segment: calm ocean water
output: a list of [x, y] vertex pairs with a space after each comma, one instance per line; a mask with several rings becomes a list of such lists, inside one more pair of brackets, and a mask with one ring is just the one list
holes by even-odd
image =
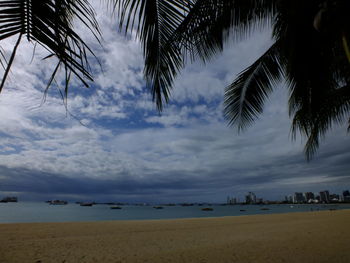
[[[65, 205], [50, 205], [46, 203], [38, 203], [21, 202], [17, 203], [0, 203], [0, 223], [38, 222], [62, 222], [85, 221], [127, 220], [167, 219], [184, 218], [216, 217], [261, 214], [286, 213], [293, 212], [300, 212], [335, 209], [350, 209], [350, 204], [344, 204], [336, 205], [332, 204], [326, 205], [270, 205], [266, 206], [260, 205], [246, 205], [224, 206], [217, 205], [207, 206], [164, 206], [163, 209], [156, 209], [151, 206], [121, 206], [123, 209], [112, 209], [107, 205], [95, 205], [91, 207], [84, 207], [74, 203]], [[211, 207], [214, 211], [201, 211], [205, 207]], [[268, 210], [261, 210], [261, 208], [268, 208]]]

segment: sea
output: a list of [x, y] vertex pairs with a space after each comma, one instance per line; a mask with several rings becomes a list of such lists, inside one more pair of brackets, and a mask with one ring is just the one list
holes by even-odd
[[[111, 209], [111, 205], [101, 204], [96, 204], [92, 206], [81, 206], [75, 203], [69, 203], [66, 205], [53, 205], [43, 202], [20, 202], [16, 203], [0, 203], [0, 223], [14, 223], [67, 222], [98, 221], [123, 220], [146, 220], [169, 219], [217, 217], [250, 215], [283, 213], [316, 211], [346, 209], [350, 209], [350, 204], [316, 204], [318, 205], [302, 204], [256, 205], [204, 205], [183, 206], [179, 205], [173, 206], [162, 206], [160, 209], [150, 205], [128, 205], [118, 206], [122, 209]], [[211, 208], [210, 211], [203, 211], [202, 208]]]

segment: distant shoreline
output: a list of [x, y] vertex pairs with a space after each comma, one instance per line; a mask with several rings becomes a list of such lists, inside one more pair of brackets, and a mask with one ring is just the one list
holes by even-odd
[[219, 205], [203, 206], [192, 206], [188, 207], [178, 206], [120, 206], [100, 205], [82, 206], [77, 204], [57, 205], [52, 205], [45, 203], [23, 203], [4, 204], [0, 205], [0, 224], [33, 223], [43, 223], [50, 222], [54, 223], [65, 222], [87, 222], [136, 220], [134, 221], [153, 220], [166, 220], [177, 219], [200, 218], [218, 218], [230, 216], [238, 216], [268, 214], [278, 214], [319, 211], [338, 210], [350, 209], [350, 204], [336, 204], [314, 205], [297, 204], [293, 205], [267, 205], [223, 206]]
[[196, 217], [176, 218], [154, 219], [128, 219], [104, 220], [80, 221], [48, 222], [6, 222], [4, 223], [0, 222], [0, 226], [4, 225], [8, 225], [37, 224], [77, 224], [81, 223], [85, 224], [104, 223], [109, 223], [116, 222], [114, 223], [122, 222], [120, 223], [127, 222], [157, 222], [166, 221], [189, 220], [203, 220], [210, 219], [217, 220], [225, 218], [253, 217], [258, 216], [267, 216], [296, 214], [315, 213], [315, 214], [320, 213], [328, 212], [347, 211], [350, 213], [350, 208], [341, 209], [333, 210], [328, 209], [326, 210], [315, 210], [283, 212], [278, 212], [266, 214], [241, 214], [232, 216], [230, 215], [218, 216]]

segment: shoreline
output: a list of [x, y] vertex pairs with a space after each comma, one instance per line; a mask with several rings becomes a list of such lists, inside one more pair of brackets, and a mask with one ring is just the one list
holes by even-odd
[[[103, 210], [103, 215], [96, 216], [96, 212], [90, 213], [94, 209], [86, 210], [73, 209], [72, 205], [69, 210], [63, 210], [63, 217], [60, 211], [61, 209], [48, 210], [55, 207], [44, 207], [43, 214], [45, 216], [41, 216], [41, 211], [36, 212], [36, 215], [32, 216], [31, 214], [34, 210], [29, 213], [27, 205], [17, 209], [13, 217], [7, 215], [6, 208], [0, 211], [6, 217], [0, 219], [0, 225], [5, 224], [47, 223], [61, 223], [84, 222], [99, 222], [122, 221], [136, 221], [159, 220], [171, 220], [195, 218], [213, 218], [232, 217], [281, 214], [287, 214], [311, 212], [332, 211], [337, 211], [350, 210], [350, 204], [325, 204], [317, 206], [309, 206], [309, 204], [299, 204], [289, 205], [281, 204], [282, 209], [277, 205], [268, 206], [254, 205], [246, 206], [232, 207], [233, 212], [229, 212], [220, 210], [222, 206], [214, 206], [214, 212], [210, 211], [199, 211], [194, 210], [195, 215], [188, 217], [181, 216], [182, 211], [178, 211], [179, 216], [168, 216], [175, 213], [174, 212], [173, 208], [169, 209], [170, 213], [157, 213], [157, 211], [153, 209], [141, 211], [141, 218], [133, 209], [128, 210], [134, 206], [127, 206], [122, 210], [122, 213], [110, 213], [110, 209]], [[25, 213], [21, 213], [21, 209], [24, 209]], [[149, 213], [147, 216], [142, 215]], [[65, 206], [58, 208], [66, 208]], [[267, 208], [265, 209], [261, 209], [261, 207]], [[85, 213], [87, 217], [83, 217]], [[260, 211], [262, 210], [267, 210], [269, 211]], [[13, 212], [10, 210], [10, 214]], [[243, 210], [238, 210], [242, 208]]]
[[198, 217], [178, 218], [144, 219], [120, 219], [108, 220], [74, 221], [68, 221], [46, 222], [47, 221], [39, 222], [0, 222], [0, 226], [3, 225], [11, 225], [16, 224], [20, 225], [25, 224], [63, 224], [86, 223], [107, 223], [116, 222], [114, 223], [121, 222], [139, 222], [148, 221], [153, 222], [170, 221], [187, 220], [216, 219], [230, 218], [245, 217], [264, 216], [279, 215], [298, 214], [327, 212], [346, 211], [350, 212], [350, 208], [346, 208], [344, 209], [339, 209], [333, 210], [329, 209], [325, 210], [310, 210], [306, 211], [284, 212], [269, 213], [259, 214], [246, 214], [222, 216], [216, 216]]
[[209, 218], [166, 219], [156, 220], [129, 220], [86, 222], [36, 223], [20, 223], [0, 224], [0, 262], [12, 263], [23, 262], [102, 262], [116, 262], [120, 263], [137, 262], [152, 262], [156, 263], [167, 262], [216, 262], [220, 263], [271, 262], [335, 262], [346, 263], [350, 262], [350, 252], [348, 248], [350, 240], [350, 210], [338, 210], [334, 211], [299, 212], [276, 214], [248, 215]]

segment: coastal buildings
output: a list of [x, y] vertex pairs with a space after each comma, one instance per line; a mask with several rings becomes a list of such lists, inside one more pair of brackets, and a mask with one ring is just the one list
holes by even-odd
[[331, 194], [333, 195], [330, 195], [330, 201], [331, 203], [335, 202], [339, 202], [344, 199], [340, 196], [342, 195], [335, 194]]
[[295, 192], [293, 196], [289, 195], [285, 197], [284, 203], [301, 203], [299, 204], [306, 203], [325, 203], [323, 204], [332, 203], [336, 203], [343, 202], [350, 203], [350, 194], [349, 190], [345, 190], [340, 194], [332, 193], [331, 194], [329, 190], [323, 190], [325, 191], [320, 191], [318, 196], [312, 192], [305, 192], [304, 194], [300, 192]]
[[323, 203], [330, 203], [330, 195], [328, 190], [324, 190], [326, 191], [322, 191], [318, 194], [320, 194], [320, 202]]
[[344, 192], [343, 190], [342, 198], [343, 196], [343, 201], [346, 202], [350, 202], [350, 194], [349, 190], [345, 190]]
[[246, 199], [246, 204], [256, 204], [257, 202], [256, 196], [253, 192], [249, 192], [247, 196], [246, 194], [245, 201]]
[[239, 204], [279, 204], [283, 203], [288, 204], [317, 204], [340, 203], [350, 203], [350, 190], [343, 190], [340, 194], [332, 193], [328, 190], [323, 190], [318, 193], [310, 192], [311, 191], [305, 192], [296, 192], [291, 195], [286, 195], [283, 200], [272, 201], [264, 200], [260, 197], [258, 198], [254, 192], [248, 192], [242, 202], [239, 201], [237, 197], [227, 196], [226, 204], [230, 205]]
[[291, 195], [287, 195], [289, 196], [285, 196], [285, 203], [293, 203], [293, 196]]
[[304, 195], [305, 201], [309, 203], [313, 202], [314, 199], [315, 201], [315, 197], [314, 193], [310, 192], [305, 192]]
[[293, 199], [293, 203], [304, 203], [305, 200], [304, 197], [303, 193], [299, 192], [295, 192], [294, 195]]
[[253, 192], [248, 192], [247, 196], [246, 194], [245, 197], [245, 198], [243, 202], [240, 202], [238, 198], [236, 197], [227, 196], [226, 203], [228, 205], [245, 204], [263, 204], [264, 202], [263, 198], [257, 198], [256, 194]]
[[235, 197], [233, 197], [227, 196], [227, 204], [230, 205], [234, 205], [238, 203], [238, 199]]

